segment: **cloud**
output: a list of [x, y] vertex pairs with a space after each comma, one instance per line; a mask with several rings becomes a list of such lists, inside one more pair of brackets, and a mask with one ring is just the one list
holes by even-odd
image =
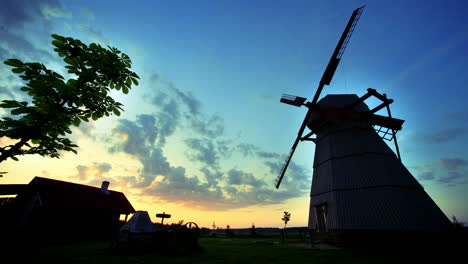
[[117, 141], [109, 149], [110, 153], [119, 152], [123, 152], [132, 156], [141, 162], [143, 168], [138, 178], [129, 178], [135, 187], [145, 187], [150, 185], [158, 175], [166, 175], [170, 169], [170, 165], [163, 153], [162, 147], [165, 143], [166, 138], [173, 133], [172, 124], [152, 115], [143, 114], [137, 116], [136, 121], [132, 121], [125, 119], [118, 120], [118, 124], [113, 130], [113, 134], [117, 136]]
[[441, 159], [436, 161], [437, 163], [442, 165], [443, 166], [447, 169], [455, 170], [459, 168], [460, 167], [468, 165], [468, 161], [463, 159], [457, 158], [444, 158], [446, 159]]
[[262, 158], [270, 159], [271, 158], [280, 158], [280, 154], [271, 152], [258, 151], [257, 153], [256, 151], [256, 155]]
[[241, 143], [237, 145], [234, 150], [241, 153], [244, 157], [251, 156], [255, 155], [255, 153], [258, 149], [258, 147], [252, 144], [245, 143]]
[[174, 202], [181, 204], [189, 204], [196, 208], [225, 208], [225, 198], [219, 186], [214, 188], [210, 187], [206, 184], [201, 183], [197, 177], [187, 177], [185, 168], [181, 167], [171, 167], [167, 174], [162, 181], [155, 184], [154, 186], [144, 189], [143, 194], [147, 195], [156, 196], [162, 200]]
[[224, 131], [224, 121], [220, 116], [216, 115], [212, 115], [211, 117], [207, 117], [203, 116], [200, 117], [196, 116], [190, 118], [191, 126], [192, 129], [199, 134], [208, 137], [213, 138], [218, 137], [222, 135]]
[[455, 139], [458, 137], [463, 136], [468, 133], [467, 132], [468, 130], [464, 128], [448, 128], [450, 129], [445, 129], [435, 133], [423, 135], [421, 136], [421, 140], [426, 143], [441, 143], [450, 141]]
[[193, 161], [198, 161], [213, 167], [218, 165], [219, 155], [216, 149], [215, 143], [208, 139], [189, 138], [184, 141], [187, 146], [188, 146], [189, 150], [186, 154], [189, 159]]
[[21, 27], [25, 24], [39, 22], [43, 19], [47, 19], [51, 17], [56, 17], [67, 18], [71, 17], [71, 13], [65, 9], [65, 7], [58, 1], [50, 0], [46, 1], [36, 0], [2, 0], [2, 7], [0, 10], [0, 25], [4, 25], [7, 29]]
[[466, 124], [467, 121], [468, 123], [468, 112], [466, 111], [464, 112], [448, 112], [443, 114], [442, 117], [443, 120], [447, 120], [452, 122]]
[[78, 165], [76, 166], [77, 174], [70, 177], [70, 178], [79, 180], [84, 181], [88, 180], [90, 177], [97, 178], [102, 178], [104, 174], [107, 174], [112, 168], [112, 166], [108, 163], [96, 163], [96, 162], [89, 166], [83, 165]]
[[258, 101], [267, 102], [274, 102], [279, 101], [278, 98], [275, 97], [269, 94], [259, 93], [258, 93], [254, 95], [254, 99]]
[[80, 14], [87, 19], [91, 21], [95, 20], [95, 16], [93, 12], [88, 8], [81, 7], [80, 9], [79, 7]]
[[[303, 194], [306, 190], [310, 188], [311, 180], [311, 173], [306, 169], [293, 161], [291, 161], [288, 166], [287, 170], [281, 184], [281, 188], [286, 188], [290, 192], [295, 192]], [[282, 155], [281, 159], [267, 160], [263, 163], [270, 169], [270, 174], [276, 177], [279, 173], [283, 165], [287, 155]]]
[[[203, 112], [203, 104], [189, 92], [183, 91], [171, 83], [163, 80], [158, 74], [152, 74], [148, 79], [158, 89], [151, 89], [151, 94], [145, 96], [146, 102], [154, 106], [154, 113], [136, 116], [135, 120], [119, 119], [113, 131], [113, 137], [108, 141], [113, 145], [109, 147], [109, 152], [124, 152], [139, 161], [143, 166], [136, 176], [123, 177], [134, 189], [138, 189], [143, 196], [156, 196], [159, 200], [188, 205], [193, 208], [202, 208], [206, 210], [225, 210], [249, 206], [279, 203], [291, 198], [304, 195], [310, 184], [310, 174], [302, 167], [292, 162], [283, 190], [275, 190], [273, 184], [274, 176], [268, 177], [270, 170], [275, 176], [285, 157], [276, 153], [266, 152], [254, 144], [239, 142], [234, 138], [230, 138], [224, 135], [224, 120], [220, 115]], [[172, 135], [185, 144], [179, 152], [184, 153], [190, 162], [191, 173], [182, 165], [174, 166], [164, 154], [163, 148], [169, 150], [172, 146], [165, 144]], [[258, 167], [264, 167], [261, 169], [255, 168], [256, 173], [235, 167], [229, 170], [223, 169], [227, 166], [232, 166], [230, 157], [234, 150], [251, 159], [258, 159]], [[190, 134], [175, 132], [189, 130]], [[259, 175], [258, 171], [268, 171]]]
[[202, 136], [213, 138], [222, 136], [224, 132], [224, 119], [216, 114], [207, 114], [202, 111], [202, 102], [195, 97], [190, 91], [184, 91], [178, 88], [171, 82], [163, 80], [158, 74], [154, 73], [149, 77], [149, 82], [152, 83], [159, 88], [151, 95], [149, 102], [161, 110], [162, 114], [168, 112], [164, 108], [170, 105], [173, 111], [171, 112], [174, 118], [177, 118], [177, 121], [183, 121], [184, 125], [199, 135]]
[[99, 30], [92, 27], [92, 25], [88, 24], [77, 24], [76, 27], [86, 35], [86, 38], [91, 42], [97, 43], [103, 45], [111, 45], [110, 40], [105, 37], [103, 33]]
[[176, 95], [187, 107], [191, 115], [197, 115], [200, 113], [202, 104], [199, 100], [195, 98], [191, 92], [185, 92], [179, 89], [171, 83], [167, 85], [174, 91]]
[[435, 179], [434, 173], [432, 172], [424, 172], [420, 174], [417, 177], [418, 180], [425, 181], [431, 180]]
[[[144, 166], [137, 176], [123, 177], [134, 188], [139, 188], [144, 196], [155, 196], [164, 201], [188, 205], [192, 207], [208, 210], [225, 210], [250, 206], [280, 203], [288, 199], [304, 195], [309, 187], [310, 181], [309, 172], [292, 161], [282, 190], [273, 190], [273, 177], [263, 180], [259, 175], [236, 168], [223, 172], [220, 165], [222, 158], [228, 156], [227, 152], [234, 148], [229, 146], [229, 140], [218, 140], [210, 138], [186, 138], [184, 141], [189, 149], [187, 152], [190, 159], [201, 163], [200, 175], [188, 175], [185, 167], [172, 165], [164, 154], [158, 139], [161, 135], [157, 117], [150, 115], [139, 115], [135, 121], [122, 119], [113, 131], [118, 141], [110, 148], [111, 152], [122, 151], [136, 158]], [[235, 145], [247, 146], [256, 151], [252, 154], [259, 158], [259, 166], [265, 166], [266, 170], [270, 169], [272, 173], [276, 174], [283, 161], [284, 157], [278, 154], [264, 152], [259, 148], [253, 145], [245, 143]], [[157, 176], [162, 178], [155, 180]]]
[[264, 183], [266, 182], [256, 179], [252, 173], [247, 173], [237, 169], [232, 169], [227, 172], [228, 179], [227, 183], [235, 185], [249, 185], [253, 187], [260, 187], [266, 184]]
[[[207, 210], [226, 210], [264, 204], [275, 204], [281, 202], [290, 198], [297, 197], [297, 193], [285, 191], [275, 191], [269, 188], [261, 187], [241, 188], [237, 188], [231, 185], [222, 186], [220, 185], [214, 186], [201, 182], [198, 177], [187, 177], [185, 168], [179, 167], [171, 167], [170, 172], [164, 177], [163, 181], [155, 183], [153, 186], [144, 189], [143, 194], [158, 197], [162, 200], [174, 202], [196, 208]], [[243, 175], [250, 175], [243, 172], [237, 171], [234, 174]], [[265, 186], [263, 181], [260, 185]], [[261, 182], [259, 179], [255, 181]]]
[[[3, 61], [12, 58], [20, 59], [26, 62], [38, 61], [46, 65], [52, 63], [57, 63], [61, 61], [59, 57], [54, 55], [52, 45], [47, 45], [50, 41], [50, 35], [55, 24], [51, 18], [67, 18], [71, 17], [71, 13], [58, 1], [52, 0], [45, 1], [35, 0], [4, 0], [1, 5], [0, 12], [0, 61], [4, 67], [0, 67], [0, 100], [5, 98], [26, 101], [30, 98], [18, 90], [24, 82], [15, 75], [11, 73], [11, 67], [3, 65]], [[33, 31], [29, 25], [34, 25]]]
[[54, 17], [59, 18], [71, 18], [72, 16], [71, 12], [67, 11], [60, 2], [50, 1], [49, 2], [45, 1], [41, 1], [42, 6], [41, 11], [43, 16], [46, 18]]
[[440, 177], [437, 179], [439, 182], [451, 184], [453, 183], [453, 185], [457, 181], [462, 178], [462, 174], [461, 174], [458, 172], [454, 171], [450, 171], [444, 176]]
[[423, 170], [428, 168], [432, 166], [428, 164], [423, 164], [421, 165], [409, 167], [416, 170]]
[[214, 170], [211, 168], [206, 167], [202, 167], [200, 170], [203, 174], [206, 181], [209, 187], [213, 187], [217, 185], [222, 179], [223, 175], [223, 173], [218, 170]]

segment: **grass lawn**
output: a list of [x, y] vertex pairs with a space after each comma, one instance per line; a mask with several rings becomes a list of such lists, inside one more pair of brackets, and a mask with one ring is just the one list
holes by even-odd
[[[28, 252], [23, 255], [16, 255], [19, 262], [27, 261], [31, 263], [84, 263], [88, 264], [95, 263], [169, 263], [238, 263], [242, 264], [255, 263], [286, 263], [290, 264], [311, 263], [390, 263], [401, 262], [396, 256], [385, 256], [374, 251], [352, 250], [348, 249], [328, 250], [294, 247], [265, 243], [276, 241], [278, 239], [224, 238], [201, 238], [199, 242], [202, 248], [200, 251], [187, 253], [180, 255], [171, 255], [166, 252], [155, 252], [147, 251], [137, 252], [111, 251], [109, 242], [94, 242], [48, 246]], [[289, 240], [289, 244], [300, 241]], [[263, 240], [254, 244], [255, 240]]]

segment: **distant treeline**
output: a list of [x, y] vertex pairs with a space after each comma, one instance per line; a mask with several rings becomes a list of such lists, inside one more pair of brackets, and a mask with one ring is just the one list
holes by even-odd
[[[281, 232], [282, 228], [273, 228], [265, 227], [267, 228], [256, 227], [255, 229], [257, 234], [278, 234]], [[285, 229], [287, 233], [308, 233], [308, 228], [306, 227], [289, 227]], [[250, 234], [251, 230], [251, 228], [238, 228], [236, 229], [234, 228], [230, 230], [235, 234]], [[216, 232], [222, 232], [226, 230], [224, 229], [216, 230]]]

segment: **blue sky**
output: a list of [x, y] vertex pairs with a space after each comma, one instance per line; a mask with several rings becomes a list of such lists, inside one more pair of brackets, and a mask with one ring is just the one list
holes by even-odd
[[[0, 59], [15, 58], [30, 61], [39, 61], [63, 74], [63, 63], [52, 51], [50, 34], [55, 33], [80, 39], [85, 43], [95, 42], [116, 47], [131, 56], [134, 71], [141, 76], [140, 86], [131, 90], [129, 95], [114, 95], [124, 104], [125, 114], [82, 125], [71, 137], [80, 145], [79, 155], [65, 154], [60, 160], [26, 156], [17, 162], [10, 161], [0, 165], [9, 172], [0, 182], [28, 182], [36, 175], [97, 185], [104, 179], [111, 179], [111, 187], [125, 192], [132, 203], [154, 215], [159, 209], [184, 211], [178, 217], [198, 221], [207, 226], [217, 219], [222, 225], [247, 226], [254, 222], [265, 225], [280, 225], [282, 210], [289, 210], [293, 213], [291, 225], [306, 225], [314, 145], [310, 143], [300, 143], [291, 167], [279, 191], [273, 189], [273, 183], [285, 156], [289, 151], [306, 110], [278, 103], [282, 93], [311, 97], [352, 11], [363, 4], [367, 5], [330, 86], [325, 87], [323, 93], [355, 93], [362, 96], [370, 86], [396, 100], [392, 107], [393, 116], [405, 120], [399, 139], [403, 162], [445, 213], [468, 221], [468, 209], [463, 202], [467, 200], [468, 132], [467, 90], [468, 6], [464, 1], [335, 1], [99, 1], [7, 1], [0, 13]], [[25, 98], [19, 91], [19, 79], [10, 74], [7, 65], [0, 67], [0, 99]], [[253, 218], [247, 220], [240, 216], [247, 213]]]

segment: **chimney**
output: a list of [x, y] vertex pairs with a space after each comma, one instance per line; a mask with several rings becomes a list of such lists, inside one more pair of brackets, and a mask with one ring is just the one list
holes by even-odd
[[104, 194], [109, 194], [108, 187], [110, 183], [108, 182], [110, 181], [103, 181], [101, 187], [100, 192]]

